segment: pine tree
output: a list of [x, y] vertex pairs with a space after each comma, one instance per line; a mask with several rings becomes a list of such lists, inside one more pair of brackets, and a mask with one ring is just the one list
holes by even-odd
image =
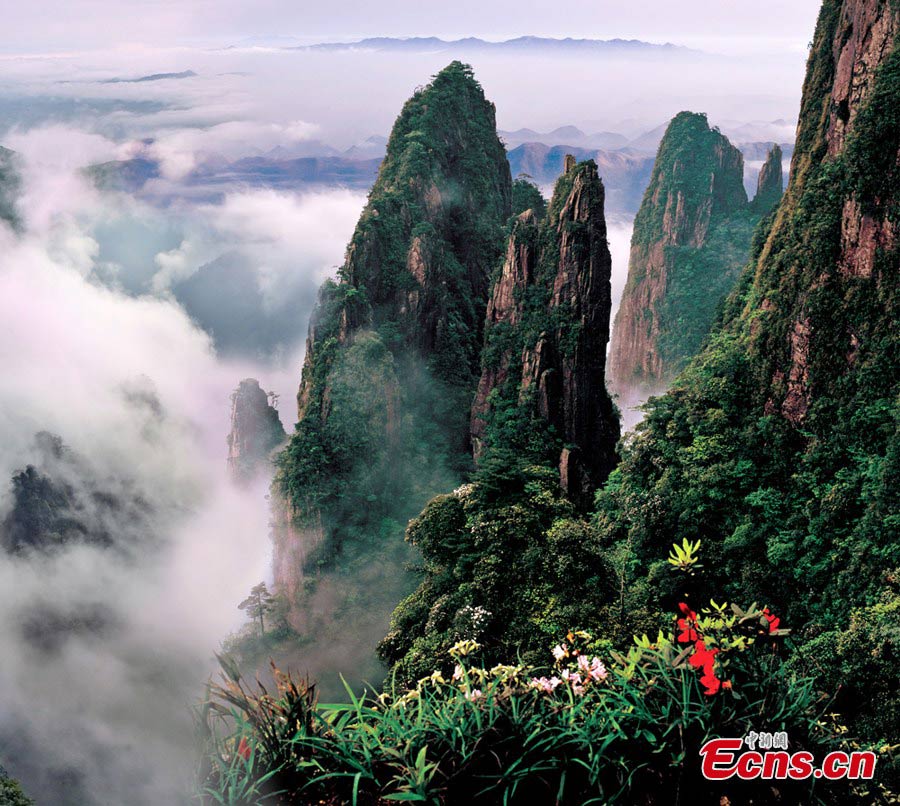
[[254, 620], [259, 620], [261, 637], [265, 636], [265, 615], [271, 614], [275, 609], [275, 601], [264, 582], [262, 582], [252, 588], [248, 597], [239, 605], [239, 609], [246, 611], [249, 617]]

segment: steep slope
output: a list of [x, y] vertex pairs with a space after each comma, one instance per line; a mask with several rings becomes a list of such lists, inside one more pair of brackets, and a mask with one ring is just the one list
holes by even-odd
[[651, 179], [634, 223], [628, 277], [614, 325], [609, 364], [610, 387], [627, 403], [663, 389], [697, 350], [711, 327], [719, 304], [732, 289], [748, 256], [753, 229], [760, 217], [769, 211], [780, 197], [780, 149], [769, 156], [763, 177], [765, 192], [758, 204], [748, 204], [743, 185], [743, 156], [719, 131], [709, 128], [705, 115], [682, 112], [671, 121], [659, 148]]
[[269, 397], [260, 387], [257, 379], [243, 379], [232, 395], [231, 426], [227, 439], [228, 451], [227, 461], [229, 472], [237, 482], [248, 482], [258, 474], [272, 454], [285, 440], [286, 436], [275, 407], [269, 403]]
[[[366, 551], [394, 538], [403, 548], [398, 526], [438, 490], [452, 484], [469, 464], [467, 412], [475, 386], [490, 273], [501, 251], [503, 228], [511, 208], [511, 179], [504, 149], [496, 134], [495, 111], [468, 67], [454, 61], [406, 103], [394, 126], [381, 169], [352, 239], [338, 281], [325, 283], [311, 321], [298, 400], [298, 425], [280, 459], [275, 488], [282, 517], [276, 531], [276, 587], [295, 604], [305, 572], [317, 564], [331, 564], [340, 553], [365, 563]], [[405, 578], [399, 566], [388, 564], [394, 583]], [[304, 616], [294, 607], [294, 624], [306, 623]]]
[[855, 729], [872, 738], [896, 736], [900, 723], [900, 698], [875, 670], [897, 656], [900, 623], [895, 569], [900, 565], [900, 485], [898, 303], [900, 192], [900, 49], [900, 6], [881, 0], [827, 0], [822, 8], [808, 66], [789, 188], [709, 343], [666, 394], [651, 404], [645, 421], [600, 498], [597, 518], [610, 547], [625, 557], [620, 617], [677, 594], [661, 571], [669, 545], [685, 537], [703, 539], [706, 562], [699, 588], [776, 606], [794, 626], [795, 640], [814, 639], [801, 655], [804, 671], [843, 685], [836, 709], [858, 719]]
[[544, 219], [529, 209], [512, 221], [507, 250], [488, 304], [482, 373], [472, 408], [472, 433], [478, 468], [470, 483], [433, 499], [407, 529], [407, 539], [420, 549], [424, 562], [422, 580], [417, 590], [397, 607], [379, 653], [403, 681], [417, 679], [462, 636], [484, 642], [491, 658], [531, 658], [538, 662], [559, 625], [576, 623], [578, 609], [598, 608], [612, 594], [611, 574], [587, 523], [578, 516], [591, 505], [594, 490], [615, 466], [619, 419], [605, 387], [604, 366], [610, 314], [610, 260], [603, 209], [604, 190], [593, 161], [579, 164], [570, 156]]
[[605, 357], [609, 331], [611, 262], [606, 236], [604, 189], [593, 161], [578, 164], [569, 156], [564, 176], [558, 181], [547, 216], [540, 222], [532, 209], [519, 215], [513, 225], [504, 262], [488, 305], [483, 369], [472, 408], [471, 430], [476, 458], [495, 449], [507, 454], [516, 435], [510, 427], [510, 417], [520, 421], [514, 426], [520, 437], [529, 429], [521, 427], [536, 417], [547, 432], [541, 454], [552, 454], [559, 467], [562, 488], [576, 501], [589, 501], [596, 486], [604, 481], [615, 464], [615, 445], [619, 436], [618, 420], [604, 384]]

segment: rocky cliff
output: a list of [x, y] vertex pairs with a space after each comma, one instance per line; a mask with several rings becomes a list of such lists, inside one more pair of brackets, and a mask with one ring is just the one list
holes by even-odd
[[615, 446], [619, 436], [618, 419], [605, 387], [604, 372], [609, 329], [611, 264], [604, 214], [604, 188], [592, 161], [579, 164], [570, 156], [543, 221], [531, 210], [521, 213], [513, 224], [500, 274], [494, 285], [486, 313], [486, 336], [482, 371], [472, 408], [471, 430], [476, 459], [494, 447], [509, 448], [508, 428], [499, 424], [508, 417], [511, 406], [522, 419], [537, 418], [546, 428], [548, 438], [541, 450], [553, 452], [563, 489], [578, 503], [588, 502], [595, 487], [604, 481], [615, 464]]
[[231, 396], [231, 426], [227, 441], [228, 450], [227, 463], [230, 474], [238, 482], [247, 482], [253, 479], [269, 461], [272, 454], [287, 438], [274, 404], [269, 403], [271, 395], [262, 390], [257, 379], [244, 379]]
[[[504, 149], [496, 134], [495, 111], [469, 67], [454, 61], [406, 103], [394, 126], [381, 169], [350, 243], [337, 280], [324, 284], [311, 322], [298, 398], [298, 426], [280, 460], [275, 487], [277, 510], [292, 523], [276, 525], [276, 587], [295, 600], [303, 568], [338, 566], [389, 539], [402, 544], [402, 530], [385, 525], [409, 519], [431, 495], [457, 482], [470, 463], [467, 414], [479, 373], [479, 358], [490, 275], [502, 252], [504, 226], [511, 212], [512, 183]], [[406, 578], [399, 566], [394, 581]]]
[[[827, 0], [822, 8], [808, 65], [789, 187], [754, 248], [753, 256], [707, 345], [663, 397], [653, 403], [619, 470], [619, 484], [605, 492], [600, 508], [601, 523], [634, 551], [640, 576], [661, 580], [652, 567], [685, 532], [702, 540], [717, 562], [706, 574], [708, 584], [731, 595], [771, 602], [784, 610], [801, 635], [823, 636], [817, 650], [830, 657], [852, 608], [880, 600], [900, 563], [897, 490], [900, 479], [900, 433], [897, 420], [900, 371], [897, 330], [900, 278], [900, 244], [896, 235], [900, 212], [900, 6], [876, 0]], [[873, 701], [872, 720], [883, 720], [886, 711]], [[872, 659], [867, 647], [857, 661], [865, 666]], [[857, 710], [870, 695], [858, 690]], [[659, 597], [674, 593], [662, 586]]]
[[610, 387], [627, 403], [663, 389], [697, 350], [711, 327], [719, 304], [732, 289], [748, 256], [753, 229], [760, 217], [770, 211], [781, 196], [781, 150], [776, 144], [770, 153], [760, 177], [761, 198], [749, 205], [743, 186], [743, 158], [740, 151], [715, 129], [710, 129], [705, 115], [682, 112], [671, 121], [659, 148], [651, 179], [634, 223], [627, 282], [614, 324], [609, 364]]
[[780, 200], [783, 192], [783, 174], [782, 165], [783, 155], [781, 147], [774, 143], [768, 153], [758, 176], [756, 193], [752, 201], [753, 209], [764, 215], [768, 213], [776, 207]]

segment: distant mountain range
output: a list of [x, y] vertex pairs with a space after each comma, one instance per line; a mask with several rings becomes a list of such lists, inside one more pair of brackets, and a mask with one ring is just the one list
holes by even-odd
[[[527, 175], [547, 193], [563, 170], [565, 154], [571, 154], [579, 160], [594, 159], [606, 189], [608, 213], [632, 214], [637, 210], [649, 182], [657, 147], [666, 126], [660, 126], [631, 139], [617, 132], [603, 131], [587, 134], [575, 126], [568, 125], [543, 133], [528, 128], [499, 132], [507, 148], [507, 154], [513, 176]], [[387, 145], [386, 137], [373, 135], [343, 151], [317, 139], [283, 145], [238, 159], [229, 159], [217, 154], [202, 155], [196, 169], [180, 183], [181, 188], [196, 196], [215, 198], [235, 185], [292, 189], [313, 185], [335, 185], [367, 191], [374, 182]], [[89, 172], [96, 183], [105, 188], [131, 192], [142, 192], [149, 181], [161, 179], [160, 167], [148, 151], [136, 158], [93, 166]], [[755, 191], [757, 175], [773, 140], [760, 139], [746, 142], [737, 139], [741, 134], [778, 133], [783, 122], [741, 124], [726, 128], [726, 133], [743, 153], [745, 161], [745, 183], [750, 196]], [[179, 193], [178, 187], [167, 183], [155, 183], [146, 189], [151, 195]], [[791, 143], [782, 141], [781, 146], [787, 164], [794, 150]]]
[[139, 83], [152, 82], [166, 80], [175, 80], [196, 77], [198, 74], [192, 70], [186, 70], [179, 72], [174, 72], [158, 73], [131, 78], [114, 77], [102, 80], [96, 83], [108, 84], [125, 83]]
[[285, 36], [264, 36], [245, 39], [230, 48], [258, 47], [315, 51], [360, 51], [438, 53], [450, 51], [461, 53], [468, 52], [482, 52], [570, 54], [576, 53], [591, 54], [621, 52], [663, 52], [670, 55], [676, 52], [698, 53], [688, 48], [670, 43], [661, 44], [631, 39], [595, 39], [555, 38], [524, 36], [502, 41], [490, 41], [474, 37], [451, 40], [446, 40], [436, 37], [374, 37], [351, 42], [304, 44]]

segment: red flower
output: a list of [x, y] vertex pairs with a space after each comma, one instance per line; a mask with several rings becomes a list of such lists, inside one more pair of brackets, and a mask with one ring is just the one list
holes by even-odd
[[695, 628], [697, 619], [697, 614], [688, 607], [687, 603], [680, 603], [679, 608], [685, 617], [677, 619], [677, 626], [681, 631], [677, 638], [678, 642], [687, 643], [698, 641], [699, 636]]
[[714, 665], [714, 656], [718, 653], [719, 649], [707, 649], [703, 641], [696, 641], [694, 653], [689, 658], [689, 662], [694, 668], [701, 669], [708, 673], [712, 672]]
[[705, 688], [704, 694], [707, 696], [713, 696], [718, 693], [722, 683], [710, 669], [705, 675], [700, 678], [700, 682]]
[[237, 754], [242, 757], [245, 761], [249, 761], [251, 754], [251, 749], [249, 744], [243, 736], [240, 740], [237, 750]]
[[780, 618], [771, 613], [767, 607], [763, 609], [762, 613], [768, 622], [769, 632], [770, 634], [774, 632], [779, 628]]

